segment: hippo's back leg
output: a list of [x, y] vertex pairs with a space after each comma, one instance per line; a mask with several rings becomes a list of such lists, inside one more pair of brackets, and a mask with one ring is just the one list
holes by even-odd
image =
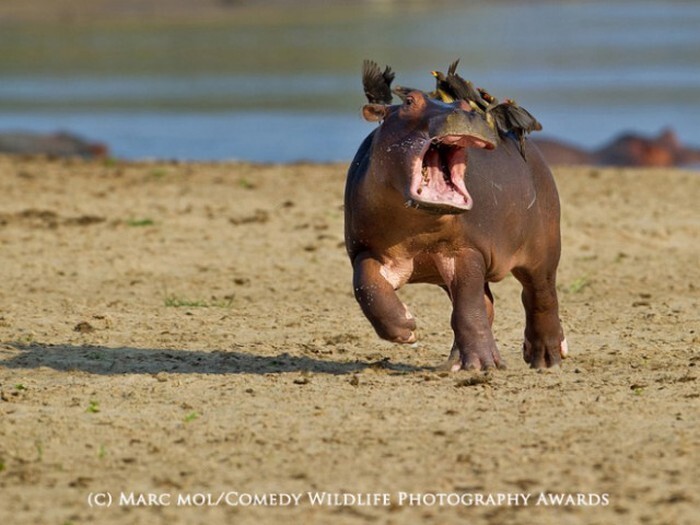
[[513, 269], [513, 275], [523, 284], [522, 299], [526, 314], [526, 324], [523, 348], [523, 358], [533, 368], [542, 368], [558, 365], [567, 352], [566, 344], [558, 313], [558, 300], [556, 290], [556, 261], [547, 268], [539, 267], [533, 271], [523, 268]]
[[494, 298], [487, 281], [484, 285], [484, 299], [487, 311], [488, 318], [490, 326], [493, 326], [494, 318], [495, 314], [494, 305]]

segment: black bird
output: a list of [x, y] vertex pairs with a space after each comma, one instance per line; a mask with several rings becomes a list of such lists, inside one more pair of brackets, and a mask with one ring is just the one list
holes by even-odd
[[456, 69], [460, 59], [458, 59], [450, 65], [445, 81], [451, 93], [455, 99], [461, 99], [471, 103], [473, 108], [475, 104], [479, 109], [484, 110], [488, 104], [483, 100], [478, 90], [474, 88], [473, 84], [456, 73]]
[[448, 103], [458, 100], [465, 100], [474, 111], [481, 113], [489, 124], [503, 136], [512, 134], [517, 138], [521, 155], [526, 159], [524, 147], [525, 136], [533, 131], [538, 131], [543, 128], [534, 116], [511, 99], [506, 99], [503, 103], [482, 88], [475, 89], [473, 84], [456, 73], [459, 58], [449, 66], [447, 75], [434, 70], [432, 74], [436, 79], [436, 89], [430, 96]]
[[455, 61], [451, 66], [445, 79], [446, 90], [456, 99], [462, 99], [467, 101], [473, 109], [482, 113], [490, 125], [495, 126], [502, 135], [513, 133], [518, 140], [520, 153], [525, 158], [524, 144], [525, 136], [533, 131], [540, 131], [542, 127], [535, 117], [524, 108], [518, 105], [515, 101], [508, 99], [501, 103], [493, 96], [484, 89], [475, 89], [473, 85], [456, 73], [456, 68], [459, 61]]
[[391, 104], [392, 100], [392, 95], [391, 84], [395, 77], [395, 74], [388, 65], [382, 72], [379, 66], [376, 62], [369, 60], [364, 60], [363, 65], [362, 78], [365, 95], [370, 103]]
[[434, 91], [429, 93], [429, 97], [439, 100], [446, 103], [452, 103], [455, 99], [451, 89], [447, 82], [447, 78], [442, 72], [438, 71], [432, 71], [431, 74], [435, 77], [436, 81], [436, 86]]
[[459, 98], [457, 95], [451, 82], [451, 77], [455, 76], [456, 68], [460, 59], [458, 59], [448, 66], [448, 72], [447, 76], [443, 73], [439, 71], [432, 71], [431, 74], [436, 78], [436, 87], [434, 91], [429, 94], [432, 98], [440, 100], [446, 103], [450, 103], [453, 102]]
[[515, 135], [518, 140], [521, 155], [525, 158], [524, 144], [525, 136], [533, 131], [540, 131], [543, 127], [532, 114], [524, 108], [518, 105], [515, 101], [508, 99], [501, 103], [496, 100], [485, 111], [492, 116], [499, 131], [504, 134], [511, 132]]

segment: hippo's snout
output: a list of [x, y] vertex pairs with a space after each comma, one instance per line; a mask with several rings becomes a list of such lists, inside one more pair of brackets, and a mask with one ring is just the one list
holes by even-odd
[[442, 214], [452, 214], [465, 212], [472, 208], [473, 200], [467, 189], [465, 182], [468, 160], [468, 148], [495, 149], [497, 141], [496, 131], [492, 128], [481, 114], [456, 107], [452, 107], [445, 111], [444, 107], [428, 121], [428, 133], [430, 137], [413, 166], [410, 185], [407, 196], [407, 205]]
[[431, 138], [441, 139], [443, 137], [469, 137], [475, 146], [490, 149], [495, 148], [498, 138], [495, 130], [487, 121], [484, 116], [474, 111], [468, 111], [458, 108], [454, 108], [453, 110], [436, 116], [431, 119], [429, 123], [428, 130]]

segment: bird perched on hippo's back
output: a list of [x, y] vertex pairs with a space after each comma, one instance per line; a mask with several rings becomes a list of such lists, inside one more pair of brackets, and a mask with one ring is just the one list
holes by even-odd
[[524, 108], [520, 106], [512, 99], [507, 99], [503, 102], [489, 107], [487, 111], [494, 119], [499, 132], [504, 134], [511, 132], [518, 138], [520, 153], [525, 157], [524, 148], [524, 144], [525, 136], [533, 131], [538, 131], [542, 130], [542, 126], [532, 114]]

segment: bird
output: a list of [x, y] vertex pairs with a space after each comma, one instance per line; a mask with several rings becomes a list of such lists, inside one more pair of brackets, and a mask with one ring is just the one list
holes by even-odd
[[436, 87], [433, 93], [433, 97], [448, 103], [454, 102], [456, 100], [463, 100], [467, 102], [474, 108], [484, 110], [487, 104], [483, 100], [479, 92], [474, 88], [473, 84], [456, 73], [460, 58], [449, 65], [447, 75], [439, 71], [431, 71], [436, 80]]
[[434, 91], [429, 95], [432, 97], [446, 103], [451, 103], [459, 98], [450, 81], [452, 76], [455, 74], [456, 68], [460, 60], [458, 59], [448, 66], [448, 74], [446, 75], [440, 71], [435, 70], [430, 73], [436, 78], [436, 86]]
[[454, 102], [455, 99], [451, 89], [447, 82], [447, 77], [441, 71], [432, 71], [431, 74], [436, 78], [436, 85], [435, 90], [429, 93], [430, 97], [446, 103]]
[[456, 72], [460, 59], [456, 59], [449, 67], [447, 75], [437, 71], [431, 72], [436, 79], [436, 86], [433, 97], [449, 103], [459, 99], [467, 102], [472, 110], [482, 114], [491, 127], [497, 129], [500, 135], [504, 136], [512, 133], [518, 141], [519, 149], [522, 156], [526, 158], [524, 146], [525, 136], [533, 131], [538, 131], [542, 129], [541, 125], [531, 113], [511, 99], [507, 99], [502, 102], [482, 88], [475, 88], [472, 83], [466, 80]]
[[383, 72], [376, 62], [369, 60], [363, 61], [362, 80], [365, 94], [369, 102], [373, 104], [391, 104], [392, 100], [392, 95], [391, 84], [395, 78], [395, 74], [387, 64]]
[[494, 97], [494, 102], [491, 103], [486, 110], [487, 114], [491, 115], [500, 133], [505, 134], [512, 132], [518, 140], [519, 148], [521, 155], [525, 158], [524, 144], [525, 136], [533, 131], [538, 131], [542, 130], [542, 126], [532, 114], [524, 108], [520, 106], [512, 99], [507, 99], [500, 104]]
[[477, 90], [481, 96], [483, 100], [485, 100], [488, 104], [492, 104], [494, 103], [498, 104], [498, 100], [492, 95], [487, 91], [484, 89], [479, 87]]
[[478, 107], [483, 110], [487, 105], [476, 88], [474, 88], [473, 84], [456, 73], [456, 70], [460, 60], [458, 59], [450, 65], [445, 81], [455, 99], [460, 100], [460, 99], [474, 104]]

